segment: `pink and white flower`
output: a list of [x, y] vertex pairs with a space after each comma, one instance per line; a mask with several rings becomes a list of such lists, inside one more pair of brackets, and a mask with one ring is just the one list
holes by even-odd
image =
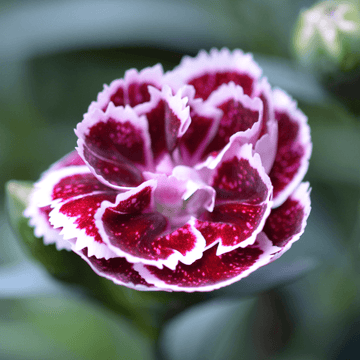
[[185, 57], [174, 70], [164, 74], [160, 64], [138, 72], [133, 69], [126, 72], [124, 79], [116, 80], [101, 92], [75, 130], [78, 140], [78, 149], [51, 166], [36, 184], [26, 213], [37, 237], [44, 237], [45, 244], [54, 243], [58, 249], [71, 249], [86, 261], [96, 273], [118, 284], [139, 290], [188, 291], [209, 291], [229, 285], [243, 278], [260, 267], [272, 262], [288, 249], [303, 233], [310, 210], [309, 184], [301, 182], [307, 170], [312, 147], [307, 119], [290, 96], [280, 89], [273, 90], [250, 54], [234, 51], [213, 49], [208, 53], [201, 51], [196, 58]]

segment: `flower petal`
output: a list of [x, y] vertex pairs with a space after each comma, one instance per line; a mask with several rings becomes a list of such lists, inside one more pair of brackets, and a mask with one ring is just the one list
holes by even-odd
[[95, 256], [98, 258], [111, 258], [116, 256], [103, 241], [95, 222], [94, 215], [104, 201], [115, 201], [116, 193], [109, 191], [110, 192], [94, 193], [70, 199], [63, 203], [58, 203], [50, 213], [50, 223], [56, 228], [62, 228], [61, 235], [63, 235], [64, 239], [70, 239], [75, 238], [74, 246], [74, 250], [79, 250], [87, 248], [89, 256]]
[[75, 132], [78, 137], [78, 152], [98, 179], [107, 185], [120, 190], [139, 185], [143, 180], [141, 170], [152, 169], [152, 161], [150, 147], [150, 140], [147, 123], [145, 117], [140, 117], [129, 107], [116, 107], [111, 103], [108, 107], [105, 113], [97, 109], [90, 113], [85, 114], [84, 119], [77, 127]]
[[194, 225], [194, 219], [190, 219], [186, 224], [171, 232], [168, 219], [155, 209], [154, 196], [156, 185], [156, 180], [149, 180], [137, 188], [118, 195], [114, 204], [105, 201], [96, 215], [96, 224], [99, 229], [102, 238], [108, 245], [111, 250], [119, 256], [124, 257], [130, 262], [139, 262], [154, 265], [162, 269], [163, 265], [174, 269], [178, 262], [191, 263], [200, 258], [205, 247], [205, 241], [201, 234], [196, 229]]
[[228, 147], [212, 162], [217, 165], [209, 164], [209, 170], [205, 169], [200, 170], [208, 177], [208, 182], [216, 191], [217, 196], [214, 210], [205, 214], [197, 224], [197, 229], [202, 233], [206, 240], [207, 248], [219, 242], [217, 254], [228, 252], [240, 247], [244, 247], [254, 243], [256, 237], [262, 229], [271, 209], [272, 185], [262, 166], [259, 154], [252, 154], [252, 144], [247, 144], [242, 146], [233, 140]]
[[39, 207], [50, 206], [54, 209], [50, 212], [50, 223], [53, 229], [62, 228], [60, 234], [64, 240], [68, 240], [72, 244], [74, 249], [81, 249], [88, 246], [90, 256], [95, 255], [98, 257], [111, 257], [114, 255], [103, 242], [94, 223], [94, 215], [101, 202], [105, 200], [114, 201], [117, 193], [112, 189], [99, 182], [86, 166], [69, 166], [58, 170], [46, 172], [40, 181], [35, 186], [34, 198], [36, 201], [30, 206]]
[[244, 248], [239, 248], [225, 254], [217, 256], [215, 246], [205, 251], [202, 258], [190, 265], [186, 265], [179, 263], [174, 271], [167, 268], [160, 269], [156, 267], [145, 265], [138, 263], [134, 265], [134, 269], [149, 283], [153, 284], [159, 288], [170, 289], [176, 291], [184, 291], [188, 292], [201, 291], [211, 291], [231, 284], [240, 280], [259, 268], [271, 262], [273, 254], [280, 249], [273, 245], [266, 237], [260, 234], [254, 244]]
[[170, 72], [165, 75], [166, 82], [170, 84], [175, 90], [186, 84], [193, 85], [196, 91], [196, 96], [206, 100], [213, 91], [223, 84], [233, 82], [243, 88], [245, 94], [251, 95], [254, 84], [259, 78], [261, 74], [261, 70], [253, 60], [251, 54], [245, 54], [239, 50], [235, 50], [231, 53], [228, 49], [224, 48], [220, 50], [212, 49], [209, 54], [204, 51], [200, 51], [197, 57], [193, 58], [186, 56], [182, 59], [180, 65]]
[[49, 169], [49, 171], [57, 170], [64, 167], [73, 166], [82, 166], [86, 165], [84, 161], [82, 159], [78, 154], [79, 153], [75, 150], [68, 154], [52, 165]]
[[108, 86], [105, 85], [103, 91], [99, 93], [96, 102], [92, 102], [88, 110], [89, 113], [96, 109], [102, 110], [105, 112], [110, 102], [111, 102], [116, 106], [124, 106], [129, 105], [132, 107], [150, 100], [150, 95], [148, 90], [148, 86], [152, 86], [160, 89], [162, 85], [163, 70], [161, 64], [154, 65], [156, 66], [146, 68], [139, 72], [135, 69], [131, 69], [126, 72], [124, 78], [115, 80]]
[[205, 148], [214, 137], [218, 128], [220, 119], [222, 115], [222, 111], [207, 101], [203, 101], [202, 99], [194, 99], [195, 91], [193, 87], [190, 87], [194, 90], [189, 95], [189, 99], [191, 123], [188, 129], [181, 139], [179, 146], [182, 158], [184, 163], [190, 166], [195, 165], [201, 158]]
[[149, 87], [151, 98], [150, 102], [138, 106], [136, 109], [137, 114], [146, 116], [148, 123], [153, 155], [156, 163], [160, 161], [165, 154], [172, 153], [177, 145], [178, 140], [186, 131], [190, 124], [190, 119], [189, 108], [186, 106], [188, 98], [183, 95], [183, 91], [181, 88], [174, 96], [169, 86], [165, 85], [160, 91], [153, 87]]
[[211, 153], [216, 153], [227, 145], [232, 135], [236, 134], [243, 139], [243, 143], [255, 143], [260, 133], [262, 117], [263, 105], [261, 100], [257, 98], [253, 99], [243, 93], [243, 89], [239, 86], [232, 83], [220, 86], [216, 91], [212, 93], [208, 100], [209, 103], [221, 110], [223, 114], [221, 118], [215, 135], [204, 151], [204, 155]]
[[154, 291], [158, 290], [155, 286], [146, 282], [146, 280], [141, 277], [138, 272], [134, 270], [134, 264], [130, 263], [124, 258], [119, 258], [119, 257], [107, 259], [103, 258], [99, 259], [94, 256], [89, 256], [86, 249], [75, 252], [84, 259], [97, 274], [108, 279], [113, 281], [115, 284], [122, 285], [128, 287], [132, 289], [144, 291]]
[[310, 129], [307, 123], [307, 118], [297, 107], [296, 102], [289, 97], [286, 93], [279, 89], [275, 89], [273, 94], [274, 98], [275, 115], [278, 122], [278, 148], [274, 164], [269, 174], [274, 188], [274, 207], [281, 205], [301, 182], [308, 168], [309, 160], [311, 155], [312, 147], [310, 136]]
[[311, 208], [310, 203], [310, 192], [309, 183], [301, 183], [299, 186], [281, 206], [272, 210], [264, 226], [264, 232], [272, 242], [274, 246], [277, 246], [283, 249], [277, 254], [277, 257], [288, 250], [294, 242], [298, 240], [303, 233], [306, 226], [307, 219], [310, 213]]
[[54, 229], [50, 222], [50, 217], [49, 215], [52, 210], [50, 206], [40, 207], [36, 206], [35, 207], [31, 200], [29, 206], [26, 210], [24, 214], [25, 216], [30, 218], [29, 223], [30, 226], [34, 227], [34, 232], [35, 236], [39, 238], [43, 237], [44, 244], [47, 245], [51, 244], [55, 244], [57, 250], [62, 250], [64, 249], [70, 251], [72, 248], [72, 239], [69, 241], [64, 239], [62, 235], [60, 235], [60, 229]]
[[[35, 184], [29, 202], [28, 206], [24, 213], [24, 216], [30, 218], [29, 222], [30, 226], [34, 227], [34, 233], [38, 238], [43, 237], [44, 245], [54, 244], [58, 250], [71, 250], [73, 242], [72, 239], [66, 241], [60, 234], [60, 229], [54, 229], [50, 222], [50, 217], [49, 215], [52, 210], [51, 205], [39, 206], [39, 201], [43, 196], [44, 185]], [[53, 165], [42, 175], [42, 179], [52, 172], [65, 167], [74, 166], [81, 166], [86, 165], [75, 150], [65, 156]], [[50, 203], [51, 199], [47, 201]]]

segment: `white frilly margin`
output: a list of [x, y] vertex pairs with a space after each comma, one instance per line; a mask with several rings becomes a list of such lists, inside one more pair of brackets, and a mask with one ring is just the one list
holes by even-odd
[[297, 102], [290, 97], [286, 92], [278, 88], [273, 90], [274, 107], [275, 111], [284, 112], [288, 115], [290, 119], [299, 125], [299, 132], [296, 141], [300, 142], [304, 149], [304, 154], [301, 160], [299, 169], [292, 180], [274, 199], [273, 207], [275, 208], [281, 205], [294, 191], [299, 185], [307, 172], [312, 151], [312, 145], [310, 133], [310, 128], [307, 121], [307, 118], [302, 111], [297, 108]]

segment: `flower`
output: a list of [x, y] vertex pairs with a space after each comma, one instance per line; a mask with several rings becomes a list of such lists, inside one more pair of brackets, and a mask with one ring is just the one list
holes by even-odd
[[78, 140], [77, 149], [50, 167], [36, 184], [26, 214], [35, 230], [35, 235], [44, 237], [45, 244], [54, 243], [58, 249], [72, 250], [88, 263], [96, 273], [118, 284], [139, 290], [192, 291], [210, 291], [234, 283], [282, 255], [303, 233], [310, 210], [309, 183], [301, 183], [307, 169], [312, 147], [307, 119], [290, 97], [280, 89], [272, 89], [251, 55], [238, 50], [233, 51], [212, 49], [209, 54], [202, 50], [195, 58], [185, 57], [177, 68], [164, 74], [161, 65], [139, 71], [132, 69], [126, 72], [124, 78], [114, 81], [101, 92], [75, 130]]

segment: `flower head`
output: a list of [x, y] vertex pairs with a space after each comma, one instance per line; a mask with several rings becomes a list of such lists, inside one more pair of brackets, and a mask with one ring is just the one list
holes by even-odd
[[78, 140], [77, 151], [65, 156], [46, 171], [36, 185], [26, 212], [37, 236], [43, 236], [46, 244], [55, 243], [58, 249], [69, 249], [77, 253], [99, 274], [118, 284], [139, 290], [210, 291], [233, 283], [274, 260], [287, 250], [303, 233], [310, 210], [309, 185], [301, 182], [307, 170], [311, 149], [310, 131], [305, 116], [290, 97], [280, 89], [272, 89], [251, 56], [240, 51], [213, 50], [208, 53], [201, 51], [196, 58], [185, 57], [174, 70], [164, 74], [160, 65], [140, 71], [128, 70], [123, 79], [114, 81], [101, 92], [75, 130]]

